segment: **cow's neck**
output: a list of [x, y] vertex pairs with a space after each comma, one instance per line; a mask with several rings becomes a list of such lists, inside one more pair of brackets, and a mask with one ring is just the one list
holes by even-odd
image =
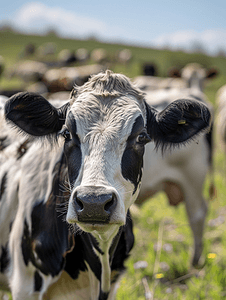
[[119, 239], [120, 235], [119, 227], [115, 225], [114, 227], [113, 225], [111, 232], [106, 235], [107, 234], [102, 234], [95, 232], [93, 234], [94, 238], [95, 237], [99, 244], [99, 248], [101, 249], [101, 252], [99, 251], [96, 252], [100, 260], [101, 266], [101, 278], [100, 295], [103, 294], [103, 298], [104, 300], [104, 295], [108, 295], [110, 291], [111, 281], [111, 263], [113, 255]]

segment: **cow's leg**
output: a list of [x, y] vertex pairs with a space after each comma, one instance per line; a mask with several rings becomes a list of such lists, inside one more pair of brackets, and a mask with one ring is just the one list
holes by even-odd
[[199, 261], [202, 253], [203, 247], [203, 236], [206, 214], [207, 216], [207, 205], [202, 195], [202, 188], [197, 190], [191, 186], [189, 186], [184, 190], [185, 194], [184, 196], [185, 198], [185, 204], [188, 217], [191, 228], [193, 233], [194, 239], [194, 253], [192, 263], [193, 266], [198, 266]]

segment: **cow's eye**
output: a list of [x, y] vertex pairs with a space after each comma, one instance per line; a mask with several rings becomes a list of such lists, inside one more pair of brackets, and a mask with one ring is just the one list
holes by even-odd
[[70, 130], [64, 129], [61, 133], [62, 135], [65, 139], [65, 141], [70, 141], [72, 138], [72, 136], [70, 132], [68, 131]]
[[144, 145], [149, 142], [151, 141], [151, 139], [147, 133], [145, 132], [143, 132], [139, 134], [137, 138], [137, 142], [138, 144], [142, 144]]

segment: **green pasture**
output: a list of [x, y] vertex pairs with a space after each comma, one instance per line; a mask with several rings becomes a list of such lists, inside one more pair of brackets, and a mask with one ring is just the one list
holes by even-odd
[[[122, 279], [117, 295], [117, 300], [169, 300], [182, 299], [190, 300], [203, 299], [207, 300], [226, 299], [226, 165], [225, 156], [215, 138], [214, 165], [215, 172], [214, 176], [216, 191], [215, 199], [210, 200], [208, 190], [210, 180], [207, 176], [204, 192], [209, 208], [204, 237], [203, 263], [199, 269], [192, 268], [190, 264], [193, 250], [193, 240], [183, 203], [177, 207], [170, 207], [164, 194], [160, 193], [147, 201], [140, 207], [133, 208], [132, 213], [134, 222], [135, 244], [130, 257], [127, 262], [127, 270]], [[91, 50], [95, 48], [107, 48], [111, 60], [109, 66], [113, 71], [124, 73], [131, 78], [141, 74], [141, 67], [144, 62], [153, 62], [157, 67], [159, 76], [166, 76], [168, 69], [173, 66], [181, 67], [190, 62], [198, 62], [207, 67], [216, 67], [219, 71], [219, 75], [206, 84], [205, 92], [216, 109], [215, 98], [217, 90], [226, 82], [226, 57], [213, 57], [198, 53], [189, 54], [181, 51], [176, 52], [112, 44], [106, 44], [93, 40], [85, 41], [61, 39], [54, 35], [42, 36], [27, 36], [17, 34], [10, 32], [0, 32], [0, 38], [1, 42], [0, 51], [6, 62], [6, 68], [14, 65], [19, 59], [19, 55], [26, 43], [33, 43], [39, 45], [48, 42], [55, 42], [57, 46], [57, 52], [65, 48], [76, 49], [83, 47]], [[130, 65], [126, 66], [115, 63], [113, 59], [115, 52], [126, 47], [132, 50], [133, 59]], [[3, 75], [0, 79], [0, 88], [20, 87], [21, 83], [18, 79], [10, 80]]]

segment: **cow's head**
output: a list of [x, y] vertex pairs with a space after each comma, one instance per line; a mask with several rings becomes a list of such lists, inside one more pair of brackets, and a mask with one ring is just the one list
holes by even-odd
[[67, 222], [77, 224], [85, 231], [102, 233], [109, 232], [125, 223], [127, 211], [138, 195], [141, 182], [145, 144], [152, 140], [159, 146], [163, 147], [183, 143], [208, 127], [210, 122], [210, 113], [204, 104], [187, 100], [177, 100], [160, 113], [146, 104], [143, 93], [134, 87], [128, 78], [122, 75], [107, 71], [94, 76], [85, 85], [73, 89], [70, 101], [65, 105], [57, 109], [41, 96], [29, 93], [19, 93], [10, 98], [5, 107], [5, 116], [23, 131], [33, 136], [45, 136], [53, 137], [60, 136], [64, 138], [63, 150], [66, 156], [71, 193], [67, 213]]

